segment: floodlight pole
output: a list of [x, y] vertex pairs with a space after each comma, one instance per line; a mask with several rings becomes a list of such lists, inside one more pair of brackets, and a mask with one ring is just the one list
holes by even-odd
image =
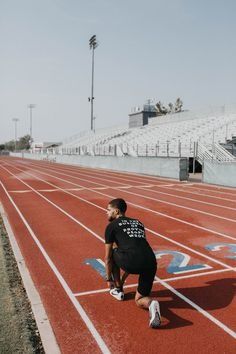
[[90, 46], [90, 49], [92, 49], [92, 76], [91, 93], [91, 98], [90, 96], [89, 100], [91, 104], [91, 131], [95, 130], [93, 128], [94, 124], [93, 109], [94, 91], [94, 51], [98, 44], [96, 40], [96, 35], [94, 35], [90, 38], [89, 42]]
[[32, 109], [35, 108], [36, 105], [34, 104], [29, 104], [28, 106], [30, 113], [30, 143], [31, 145], [33, 141], [32, 130]]
[[20, 120], [17, 118], [13, 118], [12, 120], [15, 124], [15, 152], [17, 149], [17, 122]]

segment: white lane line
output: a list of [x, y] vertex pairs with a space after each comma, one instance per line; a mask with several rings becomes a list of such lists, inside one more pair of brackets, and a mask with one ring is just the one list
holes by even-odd
[[236, 339], [236, 333], [227, 326], [213, 316], [188, 298], [184, 295], [175, 289], [166, 282], [160, 279], [158, 279], [159, 281], [162, 285], [184, 301], [194, 308], [200, 313], [212, 322], [223, 330], [235, 339]]
[[[150, 192], [157, 194], [160, 194], [170, 196], [172, 197], [191, 201], [191, 202], [204, 204], [216, 207], [236, 211], [236, 207], [234, 208], [217, 204], [200, 200], [195, 199], [178, 195], [173, 194], [159, 191], [155, 190], [151, 190]], [[134, 188], [146, 190], [146, 188], [147, 187], [142, 186], [138, 186]], [[147, 190], [148, 191], [150, 190]]]
[[[229, 269], [233, 269], [233, 268], [222, 262], [216, 259], [201, 253], [172, 239], [169, 238], [146, 227], [144, 228], [151, 233], [156, 236], [164, 239], [178, 246], [179, 247], [186, 249], [189, 251], [207, 259]], [[68, 213], [35, 190], [30, 186], [23, 181], [16, 177], [18, 179], [24, 184], [34, 191], [44, 199], [54, 206], [74, 221], [87, 230], [91, 232], [94, 236], [98, 238], [104, 242], [103, 238], [102, 238], [77, 220]], [[79, 197], [69, 192], [64, 192], [66, 193], [77, 199], [84, 201], [84, 202], [102, 210], [105, 212], [106, 210], [107, 209], [103, 208], [96, 204], [86, 200], [86, 199]], [[30, 175], [37, 179], [41, 181], [43, 181], [47, 184], [54, 185], [49, 182], [46, 182], [40, 178], [31, 174]], [[105, 194], [100, 192], [95, 192], [104, 196], [104, 195], [109, 197], [110, 198], [114, 198], [114, 196], [108, 195]], [[130, 204], [136, 206], [136, 207], [145, 208], [136, 204], [130, 203]], [[5, 169], [6, 169], [8, 173], [14, 175], [13, 173], [8, 170], [4, 167], [1, 167]], [[14, 167], [15, 169], [20, 170], [19, 168]], [[234, 237], [233, 240], [235, 240]]]
[[[118, 187], [120, 186], [112, 187], [113, 188], [119, 188], [126, 189], [127, 187], [127, 189], [131, 188], [135, 188], [137, 186], [131, 185], [127, 185], [129, 186], [124, 186]], [[144, 185], [143, 187], [150, 188], [148, 187], [153, 187], [153, 185]]]
[[26, 193], [30, 193], [33, 191], [29, 190], [10, 190], [7, 192], [12, 193], [20, 194], [23, 193], [21, 194]]
[[[79, 191], [87, 189], [86, 187], [81, 187], [79, 188], [63, 188], [45, 189], [36, 189], [40, 192], [58, 192], [59, 190], [64, 191]], [[137, 188], [136, 186], [130, 185], [123, 185], [125, 186], [112, 187], [108, 186], [104, 187], [90, 187], [91, 190], [106, 190], [111, 188], [114, 189], [118, 188], [120, 189], [124, 189]], [[30, 193], [33, 191], [29, 190], [8, 190], [9, 193], [14, 193], [18, 194], [25, 193]], [[138, 186], [138, 188], [151, 188], [155, 185], [141, 185], [143, 186]], [[36, 176], [31, 174], [31, 176]], [[38, 171], [41, 173], [44, 173], [42, 172]], [[16, 168], [15, 166], [14, 168]], [[29, 174], [28, 172], [27, 174]], [[165, 194], [164, 192], [163, 194]]]
[[[182, 244], [181, 243], [167, 237], [146, 227], [145, 228], [145, 229], [154, 235], [161, 238], [166, 240], [178, 246], [178, 247], [186, 249], [191, 252], [198, 255], [199, 256], [207, 259], [224, 267], [225, 268], [229, 269], [234, 270], [232, 267], [216, 259], [197, 251], [196, 250]], [[15, 178], [19, 180], [37, 194], [60, 211], [72, 220], [88, 231], [95, 237], [99, 239], [100, 241], [104, 242], [104, 239], [90, 229], [68, 213], [63, 209], [51, 201], [43, 195], [41, 194], [25, 182], [17, 177], [11, 172], [4, 167], [1, 167], [5, 169], [9, 172], [9, 173], [15, 176]], [[85, 199], [75, 196], [77, 198], [101, 210], [106, 211], [106, 209], [101, 207], [100, 206]], [[36, 179], [43, 181], [43, 180], [33, 175]], [[74, 197], [73, 193], [68, 192], [67, 193], [72, 195]], [[114, 198], [114, 196], [109, 196], [110, 198]], [[98, 193], [103, 195], [103, 193], [97, 192]], [[46, 182], [44, 182], [50, 184], [52, 183]]]
[[[161, 185], [163, 184], [157, 185], [151, 185], [147, 187], [150, 188], [153, 186], [160, 187], [166, 187], [179, 186], [183, 187], [190, 186], [194, 185], [194, 183], [190, 184], [192, 183], [184, 184], [179, 183], [177, 184], [171, 184]], [[64, 173], [58, 172], [58, 169], [61, 171], [69, 171], [78, 175], [82, 175], [83, 177], [83, 173], [77, 172], [77, 171], [73, 169], [73, 170], [69, 168], [65, 168], [63, 164], [63, 168], [56, 168], [50, 170], [55, 171], [53, 172], [63, 174], [66, 175]], [[42, 166], [40, 166], [37, 164], [32, 163], [29, 165], [32, 165], [38, 168], [40, 168], [47, 169]], [[205, 195], [204, 193], [204, 196], [208, 196], [212, 198], [223, 199], [209, 195]], [[188, 191], [186, 192], [185, 190], [185, 193], [190, 193], [196, 195], [198, 195], [198, 193], [196, 193]], [[124, 180], [124, 178], [121, 178], [110, 174], [112, 177], [117, 178]], [[174, 188], [174, 192], [176, 190], [182, 192], [183, 192], [183, 190]], [[146, 186], [133, 186], [140, 188]], [[229, 201], [233, 201], [230, 199], [222, 198]], [[104, 171], [102, 171], [102, 176], [104, 176]], [[76, 178], [75, 176], [71, 176], [69, 177]], [[110, 175], [107, 173], [105, 173], [105, 175]], [[104, 188], [103, 187], [99, 187], [102, 189]], [[175, 195], [177, 196], [175, 197], [181, 197], [179, 196]], [[105, 187], [104, 187], [105, 190], [107, 188]], [[199, 202], [201, 201], [197, 200], [195, 201], [199, 201]], [[221, 205], [218, 206], [222, 207]], [[98, 175], [101, 176], [101, 174]], [[192, 200], [191, 197], [190, 200]], [[204, 203], [203, 200], [202, 203]], [[136, 180], [131, 180], [134, 181]]]
[[[165, 278], [167, 279], [162, 279], [163, 281], [168, 282], [176, 281], [191, 278], [205, 276], [214, 274], [228, 272], [233, 271], [230, 269], [221, 269], [219, 270], [210, 271], [206, 272], [203, 272], [196, 274], [187, 275], [175, 277]], [[109, 292], [110, 289], [106, 288], [101, 289], [93, 290], [92, 290], [81, 292], [74, 293], [73, 295], [77, 297], [100, 293]], [[137, 287], [138, 285], [138, 283], [132, 283], [134, 284], [125, 285], [124, 287], [125, 289], [130, 288]], [[152, 283], [155, 284], [160, 283], [158, 277], [154, 277], [157, 279]]]
[[[104, 211], [107, 210], [91, 202], [68, 191], [62, 188], [58, 187], [58, 191], [62, 191], [62, 192], [72, 196], [77, 199], [81, 200], [91, 205], [101, 209], [102, 210]], [[39, 190], [37, 190], [33, 188], [22, 180], [20, 179], [6, 168], [1, 166], [3, 168], [9, 173], [11, 174], [22, 183], [29, 187], [31, 191], [35, 192], [41, 196], [43, 198], [49, 201], [47, 198], [40, 194]], [[40, 178], [30, 173], [26, 173], [29, 175], [40, 181], [44, 182], [44, 183], [52, 186], [56, 186], [55, 185]], [[22, 170], [18, 169], [20, 168], [14, 167], [16, 169], [22, 171]], [[43, 171], [42, 173], [47, 175], [49, 175], [45, 173]], [[87, 191], [87, 187], [82, 189], [86, 189]], [[97, 236], [99, 237], [98, 234]], [[70, 181], [69, 183], [71, 183]], [[97, 193], [99, 193], [98, 191]]]
[[[175, 183], [172, 185], [181, 185], [182, 183], [186, 183], [185, 181], [177, 183], [176, 184], [176, 179], [166, 178], [162, 178], [157, 176], [153, 176], [135, 173], [131, 173], [123, 171], [122, 172], [117, 170], [118, 171], [103, 169], [99, 169], [74, 166], [76, 168], [71, 168], [67, 165], [58, 163], [57, 166], [50, 166], [50, 169], [54, 171], [61, 170], [65, 171], [69, 171], [73, 173], [81, 175], [81, 174], [84, 175], [84, 171], [88, 173], [91, 173], [96, 176], [107, 176], [108, 178], [112, 177], [116, 179], [128, 181], [129, 183], [129, 181], [137, 183], [147, 183], [151, 182], [154, 183], [156, 182], [165, 183], [169, 181], [173, 181]], [[39, 164], [35, 163], [31, 160], [29, 164], [35, 166], [39, 167], [43, 167]], [[23, 161], [17, 161], [20, 165]], [[97, 171], [98, 173], [94, 173], [94, 171]], [[131, 178], [135, 176], [135, 179]]]
[[193, 183], [188, 183], [188, 182], [184, 184], [181, 184], [181, 187], [186, 187], [196, 185]]
[[[236, 239], [235, 237], [228, 235], [227, 234], [212, 230], [208, 228], [200, 226], [201, 225], [194, 224], [178, 218], [173, 217], [167, 214], [162, 213], [146, 207], [130, 202], [128, 202], [129, 204], [141, 209], [151, 212], [155, 214], [160, 215], [165, 217], [179, 222], [184, 224], [189, 225], [198, 229], [200, 229], [217, 235], [222, 236], [226, 238], [231, 239], [235, 241]], [[133, 194], [132, 192], [123, 191], [126, 193]], [[115, 196], [107, 195], [105, 196], [113, 197]], [[98, 191], [97, 193], [99, 193]], [[141, 198], [141, 195], [140, 196]]]
[[[162, 185], [152, 185], [155, 187], [173, 187], [176, 185], [174, 184], [166, 184]], [[139, 185], [138, 187], [140, 187]]]
[[89, 330], [91, 334], [97, 343], [103, 354], [104, 353], [111, 354], [108, 348], [98, 332], [94, 326], [92, 322], [79, 302], [75, 297], [72, 292], [68, 285], [45, 250], [28, 223], [10, 195], [1, 181], [0, 180], [0, 184], [12, 204], [29, 232], [34, 241], [40, 250], [45, 259], [61, 285], [74, 306]]
[[[128, 204], [132, 205], [137, 208], [156, 214], [187, 225], [198, 229], [212, 233], [216, 235], [224, 237], [235, 241], [235, 237], [230, 236], [224, 233], [212, 230], [208, 228], [182, 220], [183, 219], [176, 218], [167, 214], [162, 213], [142, 206], [141, 205], [130, 202]], [[81, 186], [77, 183], [71, 182], [59, 177], [54, 176], [48, 173], [40, 171], [41, 174], [43, 174], [57, 179], [61, 181], [69, 183], [76, 186]], [[72, 193], [66, 192], [64, 192], [73, 196], [78, 199], [82, 200], [89, 204], [93, 205], [97, 205], [90, 202], [83, 198], [77, 196]], [[116, 196], [99, 192], [100, 191], [94, 191], [95, 193], [111, 198], [116, 198]], [[44, 182], [46, 181], [32, 174], [28, 173], [28, 174], [41, 181], [50, 185], [55, 186], [49, 182]], [[85, 190], [91, 191], [91, 189], [89, 188], [84, 187]], [[23, 171], [17, 167], [13, 167], [19, 171]], [[106, 210], [105, 209], [98, 206], [97, 207], [104, 210]], [[124, 191], [127, 193], [132, 194], [132, 192], [130, 192]], [[1, 167], [7, 170], [9, 172], [5, 167]], [[58, 173], [63, 175], [65, 174], [63, 173]], [[82, 179], [80, 178], [74, 177], [77, 179]], [[37, 169], [36, 172], [39, 172]]]
[[[111, 177], [111, 174], [103, 171], [99, 171], [101, 172], [100, 174], [96, 173], [89, 174], [85, 174], [82, 170], [82, 172], [70, 169], [71, 168], [65, 168], [64, 165], [62, 170], [62, 168], [59, 170], [66, 171], [70, 171], [70, 172], [80, 176], [90, 176], [93, 178], [98, 178], [104, 180], [102, 181], [107, 180], [103, 177], [106, 176]], [[143, 182], [144, 178], [140, 177], [142, 181], [137, 181], [137, 180], [124, 177], [119, 177], [113, 173], [112, 177], [116, 179], [124, 180], [130, 182], [140, 183]], [[159, 187], [161, 185], [152, 184], [149, 184], [142, 186], [148, 188], [155, 187], [155, 186]], [[31, 162], [30, 165], [32, 165], [35, 167], [46, 169], [46, 168], [40, 165]], [[113, 189], [118, 188], [130, 188], [138, 186], [136, 185], [131, 185], [126, 187], [122, 187], [116, 186], [118, 187], [112, 187]], [[50, 169], [56, 173], [59, 173], [57, 167], [53, 166], [53, 167], [55, 167]], [[175, 184], [171, 183], [173, 184], [168, 184], [165, 186], [169, 186], [180, 185], [179, 184]], [[81, 178], [74, 176], [69, 175], [71, 176], [70, 177], [78, 179], [82, 179]], [[150, 182], [159, 182], [154, 179], [155, 180]], [[96, 189], [103, 189], [103, 187], [98, 188]], [[61, 174], [67, 175], [68, 174], [62, 173]], [[105, 189], [110, 187], [104, 187], [104, 189]], [[94, 182], [89, 181], [93, 184]], [[91, 172], [87, 170], [88, 173]], [[152, 178], [153, 179], [154, 178], [150, 176], [150, 178]], [[100, 177], [95, 177], [95, 176], [99, 176]], [[114, 182], [117, 183], [119, 182]], [[160, 182], [163, 183], [165, 182]]]
[[42, 341], [45, 353], [55, 354], [59, 354], [62, 352], [60, 350], [48, 317], [44, 307], [40, 296], [34, 284], [20, 249], [17, 243], [16, 238], [14, 234], [5, 211], [2, 204], [0, 202], [0, 213], [7, 231], [7, 232], [17, 265], [30, 303], [39, 331]]
[[[195, 190], [199, 191], [199, 190], [204, 193], [204, 191], [210, 192], [218, 194], [228, 195], [234, 197], [236, 196], [236, 194], [234, 193], [229, 193], [224, 190], [221, 190], [220, 192], [220, 190], [208, 188], [208, 189], [203, 187], [202, 189], [199, 185], [199, 187], [193, 187], [189, 189], [192, 190], [192, 189]], [[232, 190], [235, 190], [235, 188], [233, 189], [232, 187]]]
[[[167, 288], [181, 298], [186, 302], [196, 309], [202, 314], [221, 328], [229, 334], [235, 333], [222, 323], [216, 319], [196, 304], [186, 297], [184, 296], [166, 283], [162, 281], [159, 277], [158, 279], [163, 286]], [[91, 322], [80, 304], [78, 302], [78, 306], [84, 317], [85, 315], [86, 323], [92, 334], [94, 330], [95, 338], [100, 348], [103, 344], [108, 351], [108, 349], [100, 336]], [[40, 196], [72, 219], [77, 223], [82, 224], [77, 220], [69, 214], [52, 202], [35, 190], [35, 194], [36, 193]], [[71, 301], [74, 300], [73, 304], [76, 305], [76, 300], [67, 284], [65, 284], [70, 295]], [[5, 188], [0, 180], [0, 182], [8, 196], [12, 201], [17, 209], [17, 211], [19, 210], [15, 204], [11, 197]], [[7, 171], [11, 174], [15, 176], [15, 178], [33, 190], [27, 183], [21, 180], [9, 171]], [[94, 236], [98, 238], [104, 242], [102, 238], [101, 238], [93, 232], [91, 232]], [[225, 264], [228, 269], [234, 270], [234, 269]], [[84, 227], [88, 230], [90, 228]], [[218, 264], [222, 262], [217, 261]], [[36, 237], [35, 235], [36, 240], [39, 242]], [[26, 223], [28, 222], [24, 219]], [[63, 278], [61, 279], [65, 282]], [[53, 265], [55, 268], [57, 270], [55, 266]], [[105, 352], [108, 353], [109, 351]]]
[[[123, 192], [148, 199], [162, 203], [167, 204], [169, 204], [177, 207], [186, 209], [203, 214], [217, 218], [228, 221], [236, 223], [236, 220], [234, 219], [227, 218], [214, 214], [202, 211], [198, 209], [191, 208], [182, 206], [178, 204], [173, 203], [160, 200], [146, 196], [136, 193], [124, 190], [126, 191]], [[43, 174], [55, 178], [64, 182], [66, 182], [76, 186], [82, 186], [75, 183], [69, 181], [55, 176], [41, 171], [39, 170], [32, 170]], [[184, 223], [189, 224], [188, 222], [185, 221], [181, 219], [175, 218], [163, 213], [159, 212], [157, 212], [153, 210], [153, 212], [163, 216], [177, 220]], [[82, 180], [87, 182], [89, 180], [85, 180], [78, 177], [70, 176], [71, 178], [76, 179]], [[110, 189], [119, 190], [121, 189], [118, 187], [110, 187]], [[34, 177], [34, 178], [38, 178], [36, 176], [26, 172], [25, 173]], [[84, 187], [84, 189], [90, 190], [93, 188], [88, 187]], [[200, 226], [194, 224], [190, 224], [196, 227], [201, 228]], [[64, 173], [56, 172], [58, 174], [65, 175]], [[94, 184], [98, 184], [98, 183], [90, 181], [90, 182]], [[18, 170], [22, 171], [22, 170], [16, 167], [13, 168], [18, 169]], [[111, 197], [109, 195], [103, 194], [104, 195]], [[150, 210], [151, 209], [146, 208], [146, 210]], [[107, 186], [103, 185], [101, 186], [105, 187]], [[100, 192], [96, 191], [94, 192], [98, 193]], [[205, 230], [209, 231], [211, 230], [207, 229]], [[220, 233], [215, 232], [215, 233], [219, 234]], [[47, 182], [48, 184], [53, 185], [51, 184]], [[44, 183], [46, 183], [43, 179]], [[222, 232], [221, 235], [223, 235]]]
[[[182, 189], [176, 188], [175, 187], [174, 191], [178, 191], [183, 193], [197, 195], [198, 197], [198, 195], [211, 198], [216, 199], [228, 201], [236, 203], [236, 200], [235, 199], [231, 199], [227, 198], [219, 197], [212, 195], [211, 195], [204, 193], [196, 192], [192, 191], [192, 188], [191, 190], [187, 190], [187, 191]], [[161, 184], [160, 186], [156, 186], [158, 187], [162, 187]], [[180, 187], [182, 187], [181, 185]]]
[[[206, 212], [201, 210], [188, 207], [174, 203], [165, 201], [159, 199], [146, 196], [142, 194], [135, 193], [133, 192], [125, 191], [125, 193], [128, 193], [137, 196], [142, 197], [142, 198], [154, 201], [165, 204], [188, 210], [203, 214], [204, 215], [212, 216], [212, 217], [236, 223], [236, 219], [232, 219], [217, 215], [212, 213]], [[119, 190], [119, 188], [115, 188], [118, 190]]]

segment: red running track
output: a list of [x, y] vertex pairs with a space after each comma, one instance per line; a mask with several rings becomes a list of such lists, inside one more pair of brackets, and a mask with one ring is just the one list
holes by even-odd
[[[0, 197], [29, 270], [42, 299], [62, 353], [190, 353], [235, 353], [236, 325], [235, 277], [236, 267], [236, 211], [235, 188], [225, 188], [128, 173], [124, 173], [54, 164], [43, 161], [35, 161], [4, 157], [0, 159]], [[91, 263], [102, 266], [104, 251], [103, 236], [107, 221], [105, 211], [109, 200], [115, 197], [124, 197], [128, 203], [128, 216], [139, 218], [145, 224], [149, 241], [158, 258], [158, 268], [157, 277], [153, 287], [153, 294], [160, 302], [163, 322], [160, 329], [154, 331], [148, 327], [148, 312], [137, 308], [134, 301], [137, 278], [131, 275], [125, 288], [126, 298], [125, 302], [119, 302], [112, 298], [107, 291], [106, 284], [97, 268], [92, 267]]]

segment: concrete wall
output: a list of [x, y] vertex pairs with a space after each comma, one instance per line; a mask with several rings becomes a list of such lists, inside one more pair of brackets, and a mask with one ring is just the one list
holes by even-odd
[[147, 125], [149, 120], [149, 117], [156, 117], [156, 112], [146, 111], [141, 111], [139, 112], [130, 114], [129, 117], [129, 128], [134, 128], [139, 127], [145, 125]]
[[61, 163], [73, 165], [78, 165], [86, 167], [101, 168], [129, 172], [134, 172], [157, 176], [173, 178], [179, 180], [188, 180], [188, 159], [184, 158], [137, 157], [123, 156], [125, 157], [105, 156], [96, 156], [62, 155], [31, 154], [29, 153], [19, 153], [10, 155], [13, 156], [42, 160], [46, 160]]
[[223, 186], [236, 187], [236, 162], [223, 162], [209, 161], [205, 160], [204, 163], [203, 168], [202, 181], [206, 183], [222, 185]]

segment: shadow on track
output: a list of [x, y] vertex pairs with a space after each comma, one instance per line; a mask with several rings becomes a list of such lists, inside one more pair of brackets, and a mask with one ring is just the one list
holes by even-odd
[[[206, 311], [225, 308], [230, 304], [234, 297], [236, 292], [236, 278], [226, 278], [207, 282], [206, 281], [204, 286], [198, 287], [180, 288], [176, 288], [176, 290]], [[160, 302], [161, 312], [163, 319], [162, 326], [158, 329], [171, 329], [193, 325], [194, 323], [176, 314], [175, 309], [190, 309], [193, 311], [197, 311], [190, 305], [167, 289], [166, 290], [154, 291], [152, 292], [152, 296], [157, 298]], [[135, 292], [130, 292], [125, 294], [125, 299], [128, 300], [134, 299]]]

